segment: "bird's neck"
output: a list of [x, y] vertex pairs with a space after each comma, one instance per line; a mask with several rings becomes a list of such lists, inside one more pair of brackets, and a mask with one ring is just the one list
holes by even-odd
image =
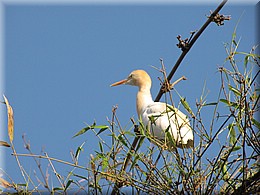
[[150, 92], [150, 88], [139, 88], [139, 90], [137, 94], [136, 106], [138, 115], [139, 118], [141, 116], [144, 110], [149, 104], [153, 103], [152, 97]]

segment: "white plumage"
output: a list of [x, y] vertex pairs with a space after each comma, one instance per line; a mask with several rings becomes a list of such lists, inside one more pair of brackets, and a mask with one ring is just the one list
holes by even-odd
[[127, 79], [122, 80], [111, 85], [111, 86], [115, 86], [123, 84], [131, 85], [139, 87], [136, 100], [136, 105], [138, 116], [142, 119], [143, 124], [147, 126], [151, 134], [154, 138], [162, 141], [167, 140], [165, 137], [165, 131], [168, 131], [172, 137], [177, 147], [183, 148], [184, 147], [193, 147], [193, 133], [187, 116], [177, 109], [165, 103], [159, 102], [154, 102], [151, 95], [150, 90], [152, 82], [150, 76], [143, 70], [135, 70], [129, 75]]

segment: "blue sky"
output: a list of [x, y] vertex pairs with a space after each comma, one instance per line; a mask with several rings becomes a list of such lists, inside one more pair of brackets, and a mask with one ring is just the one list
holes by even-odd
[[[176, 36], [180, 34], [184, 38], [188, 37], [190, 31], [198, 30], [206, 20], [205, 15], [209, 15], [209, 10], [214, 10], [220, 1], [213, 4], [194, 4], [190, 5], [177, 3], [153, 4], [132, 4], [102, 3], [98, 4], [84, 3], [63, 3], [49, 4], [21, 3], [5, 1], [1, 6], [2, 16], [2, 65], [4, 84], [1, 89], [1, 94], [5, 94], [13, 107], [15, 116], [15, 131], [14, 144], [18, 153], [26, 153], [21, 135], [25, 134], [34, 153], [40, 153], [43, 147], [49, 156], [70, 161], [70, 150], [75, 151], [80, 144], [85, 141], [85, 163], [97, 145], [97, 139], [91, 133], [84, 136], [72, 139], [73, 135], [82, 128], [96, 120], [97, 124], [104, 124], [108, 125], [106, 117], [111, 117], [111, 110], [114, 105], [118, 105], [117, 113], [123, 127], [130, 127], [130, 117], [136, 117], [135, 104], [135, 98], [136, 88], [126, 86], [111, 88], [110, 84], [126, 77], [134, 69], [144, 69], [149, 73], [153, 81], [152, 94], [155, 99], [160, 86], [157, 78], [161, 74], [151, 66], [160, 67], [159, 59], [163, 58], [167, 71], [171, 70], [181, 52], [176, 46], [177, 41]], [[256, 44], [255, 0], [249, 3], [233, 4], [228, 3], [220, 12], [232, 17], [232, 21], [226, 21], [224, 26], [210, 25], [198, 40], [181, 65], [174, 76], [173, 81], [184, 75], [188, 80], [182, 82], [176, 86], [177, 91], [187, 99], [192, 108], [195, 108], [196, 99], [200, 98], [205, 81], [209, 93], [207, 98], [208, 102], [215, 100], [219, 89], [219, 76], [217, 72], [217, 67], [223, 65], [226, 55], [223, 43], [230, 42], [232, 33], [241, 16], [236, 35], [241, 38], [240, 47], [241, 51], [249, 52], [252, 46]], [[1, 156], [4, 156], [5, 164], [1, 164], [14, 181], [22, 182], [16, 162], [9, 148], [1, 148]], [[25, 169], [33, 175], [33, 170], [37, 168], [33, 159], [20, 158]], [[1, 140], [8, 140], [7, 135], [2, 132], [6, 130], [6, 125], [1, 125]], [[2, 119], [6, 121], [5, 108], [2, 104], [1, 111]], [[66, 175], [69, 169], [60, 165], [60, 171]], [[175, 102], [179, 103], [179, 97], [173, 92]]]

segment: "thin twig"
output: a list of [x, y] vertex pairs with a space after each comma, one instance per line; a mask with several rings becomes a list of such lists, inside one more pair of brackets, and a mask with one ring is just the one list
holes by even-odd
[[171, 90], [177, 83], [178, 83], [182, 80], [186, 80], [188, 79], [184, 76], [181, 77], [177, 80], [171, 84], [170, 85]]
[[62, 181], [61, 180], [61, 176], [60, 175], [56, 170], [48, 155], [45, 151], [45, 156], [46, 156], [52, 168], [54, 173], [57, 178], [63, 189], [65, 189], [65, 187]]
[[[51, 191], [48, 184], [48, 177], [44, 175], [43, 170], [42, 170], [40, 162], [34, 157], [33, 156], [34, 161], [35, 161], [40, 172], [45, 183], [46, 184], [43, 184], [45, 188], [47, 188], [50, 193]], [[25, 136], [25, 135], [22, 136], [25, 146], [25, 148], [30, 152], [28, 153], [33, 154], [30, 147], [30, 144], [26, 141]]]

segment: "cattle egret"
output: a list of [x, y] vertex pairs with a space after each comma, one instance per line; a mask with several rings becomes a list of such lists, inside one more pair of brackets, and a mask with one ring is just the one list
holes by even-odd
[[[139, 119], [140, 119], [150, 132], [153, 137], [161, 141], [167, 140], [164, 132], [169, 132], [175, 145], [180, 148], [188, 148], [193, 147], [193, 133], [187, 116], [177, 109], [165, 103], [159, 102], [154, 102], [151, 95], [150, 90], [152, 82], [150, 76], [143, 70], [135, 70], [125, 79], [112, 84], [111, 86], [115, 86], [123, 84], [135, 86], [139, 88], [136, 99], [136, 106]], [[166, 142], [169, 143], [169, 141]]]

